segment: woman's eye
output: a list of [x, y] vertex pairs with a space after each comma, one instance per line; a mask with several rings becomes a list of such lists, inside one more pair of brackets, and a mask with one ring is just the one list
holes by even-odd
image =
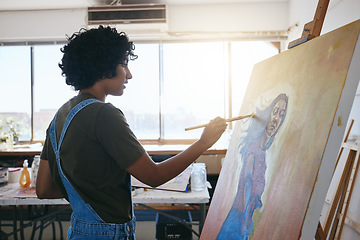
[[285, 110], [282, 110], [279, 115], [281, 119], [282, 118], [283, 118], [285, 114]]
[[273, 115], [276, 115], [278, 111], [278, 108], [274, 108], [273, 113]]

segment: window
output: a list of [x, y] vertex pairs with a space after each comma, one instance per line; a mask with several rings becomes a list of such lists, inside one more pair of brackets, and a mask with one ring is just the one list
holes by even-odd
[[[31, 80], [30, 57], [30, 47], [26, 46], [8, 46], [4, 47], [0, 47], [0, 87], [1, 91], [0, 116], [0, 135], [14, 134], [10, 129], [16, 130], [16, 134], [20, 134], [20, 139], [30, 139], [31, 133]], [[0, 136], [1, 139], [7, 136]]]
[[66, 101], [73, 97], [76, 93], [65, 83], [65, 79], [61, 74], [61, 70], [58, 66], [58, 64], [61, 60], [62, 56], [60, 49], [62, 45], [47, 45], [41, 46], [33, 46], [33, 59], [34, 85], [33, 89], [34, 93], [34, 97], [33, 104], [34, 108], [33, 133], [33, 140], [44, 140], [46, 135], [46, 131], [58, 108], [62, 106]]
[[[219, 41], [212, 42], [160, 43], [136, 44], [135, 52], [140, 58], [129, 62], [129, 68], [133, 77], [126, 86], [123, 96], [119, 97], [108, 96], [107, 101], [112, 103], [123, 111], [133, 131], [138, 138], [155, 141], [162, 140], [175, 140], [186, 141], [200, 137], [201, 129], [185, 132], [184, 128], [205, 123], [217, 116], [229, 118], [237, 115], [241, 105], [251, 73], [253, 64], [276, 54], [278, 50], [266, 42], [237, 42]], [[47, 127], [58, 108], [69, 99], [78, 94], [65, 84], [65, 80], [58, 65], [62, 56], [60, 49], [63, 45], [36, 45], [34, 46], [6, 46], [0, 47], [0, 82], [3, 104], [0, 105], [0, 126], [4, 126], [6, 121], [13, 120], [22, 128], [20, 140], [27, 141], [44, 141]]]
[[234, 117], [238, 115], [241, 107], [242, 101], [244, 97], [248, 83], [251, 77], [252, 70], [254, 65], [259, 62], [277, 54], [278, 50], [267, 42], [259, 41], [240, 41], [236, 42], [231, 42], [231, 70], [232, 88], [231, 92], [232, 100], [232, 108], [231, 110]]
[[199, 130], [185, 132], [184, 128], [205, 123], [217, 116], [225, 117], [225, 93], [226, 69], [226, 63], [224, 60], [224, 43], [219, 42], [199, 43], [178, 43], [164, 44], [163, 55], [164, 61], [163, 66], [164, 72], [162, 109], [164, 125], [164, 139], [194, 139], [199, 137]]
[[160, 128], [159, 111], [160, 107], [159, 72], [159, 44], [136, 44], [135, 54], [137, 54], [139, 58], [134, 61], [129, 61], [129, 69], [133, 76], [133, 78], [129, 80], [123, 95], [119, 97], [108, 96], [106, 100], [122, 110], [132, 130], [139, 139], [160, 139]]

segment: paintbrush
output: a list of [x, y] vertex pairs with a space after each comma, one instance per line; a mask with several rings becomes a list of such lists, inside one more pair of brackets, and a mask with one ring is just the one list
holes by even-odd
[[[254, 116], [255, 115], [254, 111], [252, 114], [240, 116], [228, 119], [225, 119], [226, 122], [229, 122], [243, 119], [248, 118], [250, 118]], [[202, 128], [207, 126], [207, 124], [204, 124], [196, 126], [193, 127], [185, 128], [185, 131], [187, 131], [195, 129]]]

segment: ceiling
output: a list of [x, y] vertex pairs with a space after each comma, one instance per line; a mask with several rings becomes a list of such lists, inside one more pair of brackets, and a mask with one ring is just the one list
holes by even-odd
[[59, 1], [47, 0], [0, 0], [0, 11], [9, 10], [24, 10], [47, 9], [56, 9], [79, 8], [85, 8], [91, 6], [108, 4], [112, 3], [117, 4], [117, 3], [128, 4], [159, 3], [169, 5], [180, 5], [203, 4], [214, 4], [218, 3], [222, 4], [227, 3], [253, 3], [257, 2], [261, 3], [268, 2], [288, 2], [291, 0], [63, 0]]

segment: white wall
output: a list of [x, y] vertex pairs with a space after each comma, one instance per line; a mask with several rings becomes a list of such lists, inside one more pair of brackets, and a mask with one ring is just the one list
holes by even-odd
[[[329, 7], [324, 22], [321, 35], [322, 34], [326, 33], [352, 22], [360, 19], [360, 0], [330, 0]], [[289, 22], [290, 26], [299, 25], [293, 29], [289, 34], [288, 40], [291, 41], [300, 38], [304, 25], [308, 22], [312, 21], [318, 1], [310, 0], [290, 0], [290, 9]], [[359, 85], [357, 92], [352, 108], [349, 119], [354, 119], [355, 122], [350, 135], [350, 139], [355, 139], [360, 137], [360, 87]], [[349, 204], [348, 216], [353, 220], [360, 224], [360, 193], [356, 189], [359, 189], [360, 183], [360, 176], [358, 176], [355, 185], [355, 190], [353, 192], [351, 201]], [[321, 218], [322, 224], [329, 208], [329, 203], [332, 199], [341, 171], [337, 171], [333, 178], [326, 200]], [[345, 224], [341, 239], [344, 240], [349, 240], [360, 239], [360, 234]], [[343, 166], [345, 159], [346, 153], [343, 153], [339, 165]]]
[[[344, 25], [357, 20], [360, 18], [360, 0], [331, 0], [325, 18], [321, 34], [323, 34], [338, 28]], [[300, 37], [303, 29], [304, 24], [311, 21], [314, 16], [318, 1], [310, 0], [290, 0], [289, 9], [289, 26], [294, 26], [295, 24], [299, 25], [293, 29], [289, 34], [289, 41], [295, 40]]]
[[279, 2], [275, 3], [261, 3], [223, 4], [193, 5], [179, 5], [169, 6], [169, 27], [172, 32], [193, 32], [197, 31], [202, 32], [226, 32], [249, 31], [271, 31], [286, 30], [288, 27], [288, 3], [284, 2]]
[[61, 40], [65, 40], [65, 34], [71, 35], [74, 32], [79, 30], [82, 27], [86, 27], [86, 9], [60, 9], [58, 10], [50, 10], [38, 11], [34, 10], [30, 11], [18, 11], [0, 12], [0, 42], [33, 41]]

